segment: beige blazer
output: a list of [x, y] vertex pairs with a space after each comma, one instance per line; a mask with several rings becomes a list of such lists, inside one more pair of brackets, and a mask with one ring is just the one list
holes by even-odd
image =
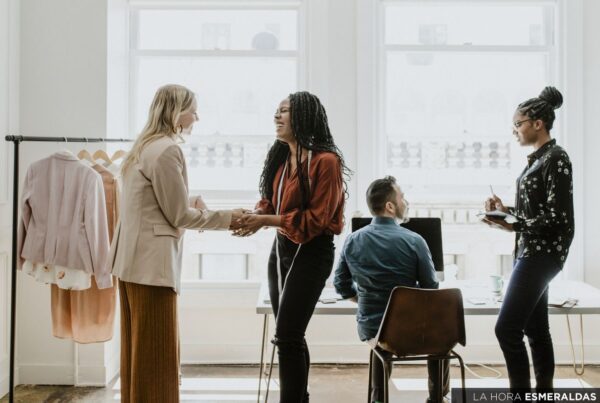
[[182, 255], [182, 241], [183, 229], [200, 229], [225, 230], [229, 228], [232, 212], [200, 210], [189, 207], [188, 185], [186, 164], [181, 148], [173, 139], [165, 137], [148, 144], [142, 152], [138, 163], [130, 167], [123, 177], [120, 204], [120, 219], [111, 245], [110, 260], [113, 274], [124, 281], [140, 284], [171, 287], [178, 293], [180, 292]]
[[70, 152], [59, 152], [34, 163], [28, 168], [22, 194], [21, 203], [22, 218], [19, 225], [17, 248], [20, 267], [25, 260], [35, 263], [60, 266], [83, 271], [94, 275], [99, 289], [112, 287], [112, 279], [108, 265], [109, 243], [104, 189], [101, 176], [91, 168], [83, 164]]

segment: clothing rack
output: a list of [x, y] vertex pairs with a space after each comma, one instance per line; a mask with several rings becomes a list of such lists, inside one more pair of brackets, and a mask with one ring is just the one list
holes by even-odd
[[17, 261], [17, 230], [19, 183], [19, 161], [20, 143], [25, 142], [53, 142], [76, 143], [97, 143], [120, 142], [130, 142], [134, 140], [121, 138], [119, 139], [60, 137], [39, 137], [29, 136], [7, 135], [4, 140], [8, 142], [13, 142], [14, 148], [13, 173], [13, 180], [12, 227], [12, 251], [11, 274], [11, 310], [10, 333], [10, 353], [9, 396], [9, 403], [14, 403], [14, 375], [15, 353], [15, 335], [16, 313]]

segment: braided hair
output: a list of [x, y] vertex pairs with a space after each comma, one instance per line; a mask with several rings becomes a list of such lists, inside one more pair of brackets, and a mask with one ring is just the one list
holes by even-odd
[[559, 108], [563, 102], [562, 94], [555, 87], [547, 86], [542, 91], [538, 97], [529, 99], [518, 105], [517, 110], [522, 114], [533, 120], [542, 120], [548, 133], [552, 129], [555, 118], [554, 110]]
[[[348, 198], [347, 182], [352, 172], [346, 165], [342, 153], [335, 144], [328, 125], [328, 119], [324, 108], [317, 96], [305, 91], [301, 91], [289, 95], [292, 132], [297, 142], [297, 148], [296, 161], [297, 165], [296, 174], [301, 185], [301, 209], [305, 210], [309, 203], [309, 194], [308, 181], [301, 167], [302, 150], [322, 151], [334, 153], [338, 158], [341, 164], [344, 184], [344, 193]], [[271, 200], [273, 196], [273, 183], [278, 168], [285, 163], [289, 153], [289, 145], [277, 139], [267, 154], [259, 185], [261, 197]]]

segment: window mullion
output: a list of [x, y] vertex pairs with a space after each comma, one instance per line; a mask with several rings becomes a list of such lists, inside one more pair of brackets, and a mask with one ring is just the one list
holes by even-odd
[[135, 49], [130, 52], [135, 56], [146, 57], [229, 57], [242, 58], [246, 57], [255, 58], [259, 57], [268, 58], [296, 58], [298, 55], [298, 51], [294, 50], [286, 51], [267, 51], [245, 50], [176, 50], [154, 49], [150, 50], [146, 49]]
[[247, 0], [243, 1], [237, 0], [233, 1], [225, 0], [197, 0], [193, 1], [155, 0], [130, 0], [130, 8], [136, 10], [216, 10], [274, 10], [296, 10], [303, 2], [294, 0], [268, 1], [263, 1]]
[[486, 46], [471, 45], [397, 45], [389, 44], [384, 46], [385, 52], [445, 52], [468, 53], [482, 53], [486, 52], [491, 53], [520, 53], [549, 52], [554, 46], [493, 46], [485, 45]]

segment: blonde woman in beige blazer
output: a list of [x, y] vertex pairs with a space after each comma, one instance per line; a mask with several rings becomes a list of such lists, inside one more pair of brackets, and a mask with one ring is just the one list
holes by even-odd
[[179, 401], [178, 371], [179, 367], [177, 301], [181, 281], [182, 237], [184, 229], [224, 230], [237, 228], [241, 210], [208, 211], [200, 200], [189, 199], [186, 163], [179, 144], [182, 135], [191, 133], [192, 126], [197, 120], [195, 95], [188, 89], [178, 85], [167, 85], [158, 90], [151, 105], [148, 121], [122, 166], [123, 180], [119, 223], [111, 247], [112, 273], [120, 279], [121, 325], [121, 402], [167, 403]]

